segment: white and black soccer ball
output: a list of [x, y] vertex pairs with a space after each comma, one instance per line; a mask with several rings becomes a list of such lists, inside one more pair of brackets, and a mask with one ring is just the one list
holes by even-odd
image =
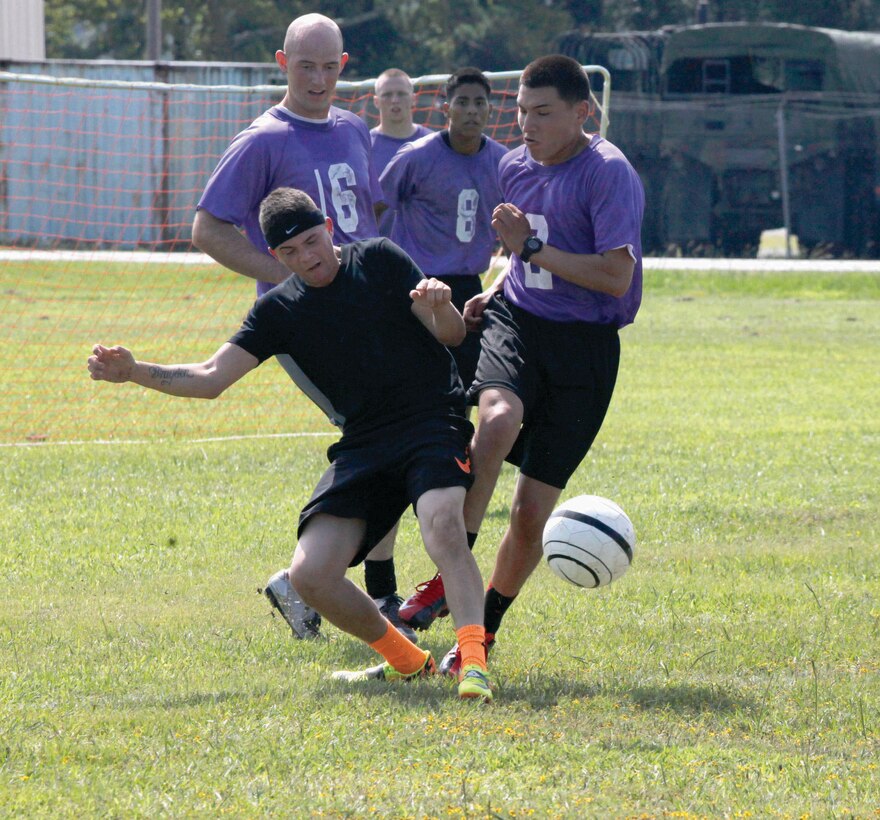
[[593, 588], [606, 585], [622, 576], [630, 567], [635, 546], [635, 535], [633, 525], [626, 513], [614, 502], [600, 496], [582, 495], [566, 501], [550, 515], [543, 532], [543, 551], [549, 567], [555, 574], [578, 587]]

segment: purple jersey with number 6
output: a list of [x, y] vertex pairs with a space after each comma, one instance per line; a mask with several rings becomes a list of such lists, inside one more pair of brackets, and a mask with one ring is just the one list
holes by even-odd
[[456, 152], [448, 143], [448, 133], [442, 130], [400, 147], [380, 177], [385, 203], [397, 212], [390, 238], [408, 253], [427, 276], [480, 275], [489, 267], [496, 233], [491, 226], [492, 211], [502, 201], [498, 175], [499, 162], [508, 152], [504, 146], [486, 137], [477, 154], [465, 155]]
[[632, 283], [626, 294], [618, 298], [572, 284], [531, 263], [524, 264], [515, 253], [511, 258], [511, 268], [504, 285], [504, 292], [509, 301], [534, 315], [560, 322], [579, 321], [621, 327], [633, 321], [641, 302], [642, 286], [642, 257], [640, 233], [644, 206], [644, 191], [639, 177], [620, 150], [595, 134], [585, 149], [570, 159], [557, 165], [544, 166], [531, 159], [525, 146], [512, 150], [501, 163], [500, 176], [504, 201], [516, 205], [528, 218], [534, 233], [552, 247], [577, 254], [597, 254], [623, 247], [628, 248], [635, 261]]
[[[371, 160], [371, 146], [368, 128], [358, 116], [334, 106], [330, 107], [328, 122], [314, 121], [295, 116], [278, 105], [264, 113], [234, 138], [209, 179], [198, 205], [218, 219], [240, 226], [254, 246], [269, 253], [259, 223], [259, 206], [265, 195], [280, 187], [292, 187], [305, 191], [323, 212], [334, 221], [334, 243], [341, 244], [377, 236], [378, 230], [373, 209], [373, 203], [383, 198]], [[258, 293], [262, 294], [274, 287], [271, 283], [258, 282]]]

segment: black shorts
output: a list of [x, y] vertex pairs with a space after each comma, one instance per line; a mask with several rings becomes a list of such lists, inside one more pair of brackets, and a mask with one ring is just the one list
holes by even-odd
[[[480, 353], [480, 332], [467, 332], [464, 340], [460, 345], [448, 348], [454, 358], [462, 383], [466, 391], [473, 382]], [[452, 291], [452, 304], [462, 313], [467, 300], [482, 292], [482, 283], [480, 277], [476, 275], [454, 275], [433, 277], [448, 285]]]
[[325, 471], [299, 518], [298, 537], [302, 534], [310, 518], [317, 513], [364, 520], [366, 524], [365, 537], [350, 566], [360, 563], [374, 546], [393, 528], [409, 504], [415, 505], [419, 498], [428, 490], [460, 486], [468, 489], [473, 481], [468, 447], [474, 428], [468, 420], [458, 415], [451, 414], [391, 426], [373, 438], [352, 443], [342, 439], [329, 449], [330, 467]]
[[516, 394], [524, 405], [523, 426], [506, 460], [518, 466], [523, 474], [562, 490], [588, 452], [604, 420], [616, 382], [620, 353], [617, 327], [577, 322], [558, 322], [538, 317], [511, 304], [502, 296], [495, 296], [484, 312], [481, 353], [474, 382], [468, 394], [469, 400], [476, 405], [480, 391], [494, 387], [506, 388]]

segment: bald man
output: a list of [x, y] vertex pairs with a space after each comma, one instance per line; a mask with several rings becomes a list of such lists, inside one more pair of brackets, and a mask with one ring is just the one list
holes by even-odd
[[257, 280], [257, 292], [261, 295], [285, 279], [290, 272], [269, 254], [258, 224], [258, 207], [265, 195], [279, 187], [292, 187], [305, 191], [333, 221], [336, 240], [345, 243], [378, 235], [373, 205], [383, 198], [371, 161], [371, 143], [368, 128], [358, 116], [331, 105], [338, 79], [347, 61], [340, 30], [334, 21], [320, 14], [308, 14], [295, 19], [288, 28], [283, 49], [276, 52], [276, 62], [287, 78], [287, 90], [281, 102], [258, 117], [250, 126], [236, 136], [215, 169], [198, 204], [193, 226], [193, 243], [228, 269]]
[[[265, 112], [233, 139], [208, 181], [197, 207], [193, 225], [193, 244], [222, 265], [257, 282], [257, 295], [262, 295], [287, 278], [290, 272], [270, 254], [259, 224], [259, 204], [273, 189], [288, 187], [305, 191], [332, 222], [335, 241], [342, 244], [378, 236], [376, 210], [383, 197], [371, 159], [371, 141], [368, 127], [358, 116], [332, 105], [338, 79], [348, 59], [339, 25], [324, 15], [313, 13], [295, 18], [287, 29], [283, 49], [276, 52], [275, 60], [287, 79], [287, 89], [282, 101]], [[392, 555], [394, 530], [376, 548], [365, 563], [366, 589], [386, 616], [406, 637], [415, 638], [415, 632], [400, 623], [396, 610], [399, 605]], [[315, 637], [321, 618], [300, 600], [283, 569], [271, 577], [264, 591], [298, 638]], [[340, 427], [344, 419], [334, 418], [333, 407], [325, 406], [311, 384], [288, 355], [276, 357], [294, 381], [326, 412], [330, 421]]]

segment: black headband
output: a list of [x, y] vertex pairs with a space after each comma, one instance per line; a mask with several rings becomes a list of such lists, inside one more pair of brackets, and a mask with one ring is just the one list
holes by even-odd
[[269, 248], [274, 250], [278, 246], [303, 232], [319, 225], [325, 224], [326, 218], [322, 212], [316, 209], [311, 211], [282, 214], [276, 217], [269, 226], [264, 235]]

